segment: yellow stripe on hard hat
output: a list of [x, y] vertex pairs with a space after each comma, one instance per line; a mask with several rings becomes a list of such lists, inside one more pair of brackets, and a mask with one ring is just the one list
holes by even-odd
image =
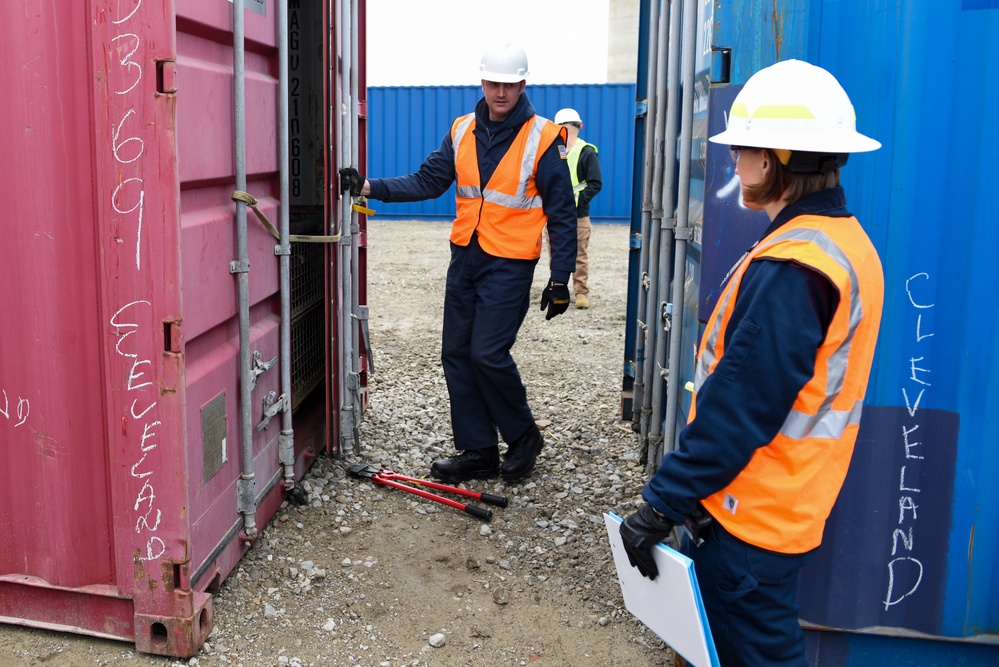
[[756, 108], [751, 117], [756, 118], [795, 119], [814, 119], [815, 117], [809, 109], [803, 105], [775, 105], [762, 105]]
[[[816, 119], [815, 115], [804, 105], [781, 105], [775, 104], [759, 105], [751, 115], [745, 103], [734, 102], [730, 110], [730, 117], [764, 119]], [[856, 120], [855, 110], [851, 109], [852, 120]]]
[[729, 112], [730, 117], [746, 118], [750, 117], [749, 116], [748, 110], [745, 104], [737, 102], [733, 102]]

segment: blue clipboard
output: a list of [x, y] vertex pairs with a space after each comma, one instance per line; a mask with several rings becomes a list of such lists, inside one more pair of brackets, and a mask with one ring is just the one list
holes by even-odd
[[622, 520], [612, 513], [604, 513], [605, 523], [626, 608], [690, 664], [695, 667], [721, 667], [696, 578], [693, 561], [684, 555], [660, 543], [652, 550], [660, 575], [653, 581], [644, 577], [630, 563], [621, 538], [619, 527]]

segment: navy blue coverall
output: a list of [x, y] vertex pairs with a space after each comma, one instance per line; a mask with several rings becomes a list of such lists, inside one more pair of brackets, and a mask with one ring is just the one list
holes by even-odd
[[[451, 243], [451, 258], [447, 274], [442, 341], [442, 362], [450, 398], [452, 427], [456, 450], [480, 449], [498, 446], [497, 429], [505, 442], [513, 442], [535, 424], [527, 399], [526, 391], [510, 351], [530, 304], [530, 292], [537, 260], [510, 259], [489, 255], [480, 248], [476, 231], [467, 247]], [[540, 157], [535, 176], [551, 240], [551, 280], [566, 283], [576, 264], [576, 212], [569, 171], [563, 158], [564, 142], [560, 136]], [[442, 196], [456, 179], [454, 149], [449, 130], [437, 150], [429, 155], [416, 173], [392, 178], [369, 179], [370, 198], [387, 202], [421, 201]], [[489, 111], [484, 98], [477, 103], [475, 135], [480, 181], [485, 186], [524, 123], [536, 114], [526, 94], [522, 93], [510, 115], [502, 122], [489, 121]]]

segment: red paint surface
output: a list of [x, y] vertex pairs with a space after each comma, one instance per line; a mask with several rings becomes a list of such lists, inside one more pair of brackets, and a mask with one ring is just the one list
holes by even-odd
[[[235, 539], [209, 562], [213, 551], [238, 522], [235, 487], [240, 471], [237, 281], [228, 268], [235, 257], [232, 60], [230, 3], [93, 0], [56, 6], [13, 0], [0, 5], [0, 21], [9, 28], [0, 48], [9, 66], [0, 70], [0, 84], [8, 93], [0, 138], [10, 169], [4, 170], [5, 238], [0, 247], [0, 456], [3, 462], [0, 487], [0, 616], [18, 622], [134, 641], [140, 650], [186, 657], [196, 652], [212, 627], [211, 599], [203, 589], [232, 571], [246, 547]], [[250, 191], [273, 222], [278, 220], [276, 7], [268, 2], [268, 17], [246, 11], [247, 172]], [[278, 261], [274, 239], [249, 215], [251, 348], [268, 361], [279, 353]], [[206, 483], [203, 478], [201, 408], [221, 392], [226, 394], [227, 464]], [[278, 471], [279, 416], [253, 438], [257, 494]], [[265, 393], [280, 392], [280, 368], [261, 375], [251, 399], [257, 422]], [[257, 524], [261, 528], [281, 503], [280, 484], [258, 509]], [[163, 62], [176, 91], [157, 91], [157, 62]], [[298, 450], [297, 476], [314, 454]]]

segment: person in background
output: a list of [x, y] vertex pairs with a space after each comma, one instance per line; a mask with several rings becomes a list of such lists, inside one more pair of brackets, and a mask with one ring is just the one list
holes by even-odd
[[822, 541], [824, 525], [842, 486], [855, 444], [882, 314], [885, 281], [879, 256], [858, 220], [850, 214], [839, 175], [849, 153], [877, 150], [880, 143], [855, 131], [855, 111], [845, 91], [829, 71], [791, 59], [760, 70], [748, 80], [731, 105], [726, 131], [709, 138], [712, 143], [729, 144], [745, 207], [766, 213], [772, 223], [731, 271], [699, 343], [689, 421], [680, 433], [677, 450], [667, 453], [642, 494], [645, 503], [621, 524], [621, 535], [632, 564], [650, 579], [658, 575], [651, 548], [692, 515], [703, 513], [707, 520], [699, 547], [688, 535], [679, 548], [692, 559], [720, 660], [723, 666], [805, 666], [804, 639], [798, 620], [798, 574]]
[[566, 147], [568, 151], [568, 163], [576, 204], [577, 232], [578, 246], [575, 270], [573, 274], [573, 290], [576, 308], [585, 309], [589, 307], [588, 268], [588, 247], [591, 233], [590, 202], [602, 188], [602, 176], [596, 146], [585, 141], [578, 136], [583, 124], [578, 112], [571, 108], [563, 108], [556, 113], [554, 122], [567, 129]]
[[[510, 351], [528, 310], [535, 268], [541, 255], [541, 235], [547, 224], [551, 244], [550, 277], [540, 299], [547, 320], [567, 311], [570, 299], [567, 283], [576, 261], [576, 217], [569, 174], [565, 164], [565, 129], [538, 115], [524, 91], [529, 72], [526, 51], [514, 42], [488, 49], [480, 61], [482, 96], [473, 113], [455, 119], [438, 148], [427, 157], [417, 172], [399, 177], [367, 180], [351, 167], [340, 170], [342, 190], [387, 202], [419, 201], [438, 197], [456, 182], [456, 216], [450, 233], [451, 257], [446, 280], [442, 342], [442, 362], [450, 399], [452, 429], [457, 455], [431, 463], [432, 476], [451, 483], [502, 476], [505, 482], [516, 483], [532, 474], [544, 439], [534, 420], [519, 372]], [[497, 432], [509, 446], [501, 466]]]

